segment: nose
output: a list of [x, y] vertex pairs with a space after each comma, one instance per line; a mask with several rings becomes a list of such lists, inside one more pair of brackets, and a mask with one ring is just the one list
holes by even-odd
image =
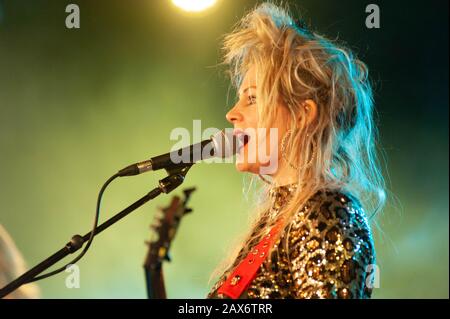
[[238, 104], [236, 104], [226, 115], [226, 120], [232, 124], [234, 124], [242, 120], [242, 115], [239, 111], [238, 108]]

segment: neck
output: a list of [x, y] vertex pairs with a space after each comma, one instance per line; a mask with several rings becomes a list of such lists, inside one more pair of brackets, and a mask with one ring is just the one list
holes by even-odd
[[274, 186], [281, 186], [296, 183], [297, 181], [296, 170], [288, 166], [283, 163], [280, 163], [277, 172], [271, 175], [272, 178], [274, 183]]

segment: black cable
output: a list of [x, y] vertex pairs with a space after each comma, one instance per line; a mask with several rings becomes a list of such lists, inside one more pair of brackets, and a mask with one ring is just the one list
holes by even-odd
[[86, 253], [90, 247], [93, 241], [98, 224], [100, 212], [100, 206], [102, 197], [104, 192], [111, 182], [115, 179], [120, 176], [117, 172], [107, 180], [103, 185], [99, 192], [97, 200], [96, 212], [94, 220], [93, 227], [86, 245], [81, 253], [75, 258], [70, 262], [66, 264], [62, 267], [50, 272], [49, 273], [34, 277], [32, 280], [28, 281], [28, 283], [34, 282], [57, 274], [61, 272], [66, 270], [67, 266], [74, 264], [82, 258]]

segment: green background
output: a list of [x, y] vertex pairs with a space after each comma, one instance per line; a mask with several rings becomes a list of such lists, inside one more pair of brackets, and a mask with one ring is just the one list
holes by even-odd
[[[167, 0], [127, 1], [16, 1], [0, 0], [0, 222], [10, 233], [31, 267], [61, 247], [76, 233], [85, 233], [91, 226], [98, 190], [106, 178], [127, 164], [169, 151], [174, 142], [168, 138], [173, 127], [184, 127], [191, 131], [193, 119], [202, 119], [202, 127], [229, 127], [224, 116], [234, 100], [228, 80], [219, 66], [221, 38], [256, 1], [221, 0], [212, 10], [200, 15], [185, 14]], [[365, 3], [360, 1], [322, 1], [305, 0], [291, 3], [318, 31], [330, 37], [342, 39], [368, 63], [374, 81], [379, 125], [387, 164], [386, 175], [389, 188], [396, 200], [392, 200], [379, 219], [383, 233], [374, 231], [382, 286], [374, 291], [374, 298], [448, 298], [448, 3], [443, 1], [420, 2], [392, 1], [379, 2], [381, 13], [381, 29], [370, 30], [365, 27]], [[204, 165], [193, 166], [184, 186], [197, 186], [190, 205], [195, 211], [183, 220], [172, 249], [173, 262], [164, 265], [169, 298], [204, 298], [210, 286], [209, 276], [236, 236], [245, 229], [251, 205], [242, 192], [248, 178], [234, 170], [233, 164]], [[161, 196], [97, 237], [90, 251], [80, 263], [81, 288], [67, 290], [65, 283], [66, 273], [38, 282], [44, 298], [146, 298], [142, 265], [147, 248], [144, 243], [150, 236], [149, 227], [157, 207], [168, 205], [171, 196]], [[103, 221], [156, 186], [163, 171], [115, 181], [104, 197], [101, 217]], [[68, 3], [77, 3], [81, 11], [81, 28], [69, 30], [65, 26], [65, 8]]]

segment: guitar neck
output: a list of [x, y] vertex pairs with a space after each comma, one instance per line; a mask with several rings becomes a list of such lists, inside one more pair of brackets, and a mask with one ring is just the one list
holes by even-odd
[[185, 198], [183, 202], [178, 196], [174, 196], [170, 204], [167, 208], [161, 209], [163, 216], [161, 217], [157, 217], [155, 222], [152, 227], [154, 229], [157, 239], [148, 242], [149, 248], [144, 265], [148, 298], [151, 299], [166, 299], [166, 293], [163, 274], [162, 267], [164, 261], [170, 261], [169, 254], [170, 247], [179, 226], [181, 218], [186, 214], [192, 211], [192, 209], [186, 207], [186, 206], [191, 194], [196, 188], [191, 188], [184, 190]]
[[160, 264], [154, 267], [145, 267], [146, 285], [147, 289], [147, 293], [148, 299], [167, 299], [166, 291], [165, 288], [162, 264]]

